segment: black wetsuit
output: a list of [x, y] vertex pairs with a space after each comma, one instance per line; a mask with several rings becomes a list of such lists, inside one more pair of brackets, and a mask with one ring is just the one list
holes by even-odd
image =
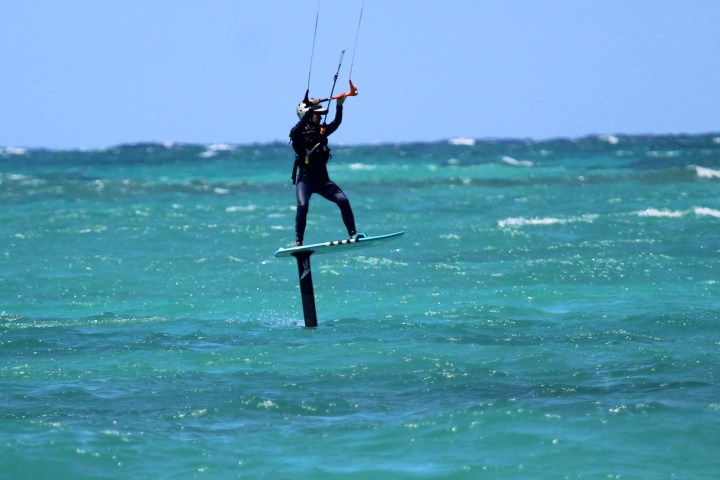
[[356, 234], [354, 216], [348, 198], [338, 185], [331, 181], [327, 169], [327, 163], [331, 157], [327, 137], [338, 128], [342, 121], [343, 106], [337, 105], [335, 118], [331, 123], [324, 125], [316, 125], [311, 122], [313, 113], [310, 109], [297, 124], [290, 131], [291, 142], [296, 155], [296, 167], [299, 171], [296, 182], [297, 207], [295, 224], [296, 242], [303, 241], [310, 198], [314, 192], [339, 206], [346, 229], [351, 237]]

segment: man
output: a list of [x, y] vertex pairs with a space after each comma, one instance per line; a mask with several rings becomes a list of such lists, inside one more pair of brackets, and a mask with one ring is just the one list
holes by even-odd
[[336, 103], [336, 111], [334, 120], [329, 124], [321, 125], [322, 114], [326, 114], [328, 110], [322, 108], [318, 99], [309, 99], [306, 92], [305, 99], [297, 106], [297, 113], [300, 120], [290, 131], [290, 138], [296, 157], [293, 172], [293, 181], [296, 185], [297, 206], [295, 224], [296, 246], [301, 246], [303, 243], [310, 198], [315, 192], [339, 207], [344, 224], [350, 238], [364, 237], [364, 234], [357, 234], [354, 217], [349, 201], [342, 189], [329, 178], [327, 163], [331, 157], [330, 150], [328, 146], [328, 137], [338, 128], [342, 121], [343, 104], [346, 97], [339, 98]]

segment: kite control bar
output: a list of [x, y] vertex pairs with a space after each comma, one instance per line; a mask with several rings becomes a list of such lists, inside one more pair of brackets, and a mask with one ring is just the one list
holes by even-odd
[[350, 79], [349, 82], [350, 88], [348, 92], [340, 93], [324, 99], [319, 100], [319, 102], [323, 102], [328, 101], [335, 99], [335, 100], [351, 96], [356, 96], [358, 95], [358, 91], [357, 86], [356, 88]]

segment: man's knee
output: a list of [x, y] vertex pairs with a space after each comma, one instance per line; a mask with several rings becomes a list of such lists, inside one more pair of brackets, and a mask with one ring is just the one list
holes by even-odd
[[309, 208], [309, 204], [305, 203], [298, 203], [296, 207], [296, 212], [297, 216], [306, 216], [308, 212]]
[[335, 202], [340, 208], [344, 208], [350, 206], [350, 202], [347, 196], [343, 195], [339, 195], [335, 197]]

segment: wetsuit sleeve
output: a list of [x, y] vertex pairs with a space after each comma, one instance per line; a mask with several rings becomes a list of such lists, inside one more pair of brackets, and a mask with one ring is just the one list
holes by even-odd
[[343, 105], [337, 105], [336, 110], [335, 116], [332, 122], [326, 126], [325, 135], [328, 136], [334, 132], [339, 127], [342, 122], [343, 114]]

